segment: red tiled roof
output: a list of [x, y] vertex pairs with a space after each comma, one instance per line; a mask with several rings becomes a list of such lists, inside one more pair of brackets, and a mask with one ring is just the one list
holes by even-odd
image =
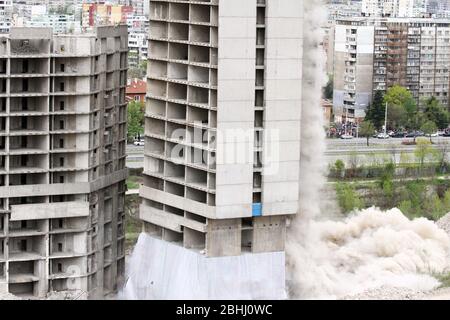
[[147, 85], [145, 81], [141, 80], [137, 79], [139, 80], [134, 80], [127, 86], [126, 90], [126, 94], [145, 94]]

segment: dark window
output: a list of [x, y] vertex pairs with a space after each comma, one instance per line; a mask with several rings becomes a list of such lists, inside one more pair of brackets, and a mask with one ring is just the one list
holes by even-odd
[[27, 222], [25, 221], [21, 221], [21, 227], [22, 229], [26, 229], [27, 227]]
[[65, 84], [66, 83], [62, 82], [60, 84], [60, 91], [65, 91]]
[[60, 159], [60, 166], [63, 167], [64, 165], [64, 159], [62, 156]]
[[60, 176], [60, 180], [59, 178], [60, 182], [60, 183], [64, 183], [64, 176]]
[[21, 146], [22, 148], [26, 148], [27, 146], [27, 138], [26, 136], [22, 136], [21, 139]]
[[26, 167], [28, 162], [28, 157], [27, 155], [23, 155], [22, 157], [21, 155], [21, 163], [22, 167]]
[[28, 79], [23, 79], [22, 83], [23, 91], [26, 92], [28, 91]]
[[60, 123], [60, 129], [64, 129], [64, 120], [60, 120], [59, 125]]
[[20, 176], [21, 184], [22, 185], [26, 185], [27, 183], [27, 179], [26, 175], [22, 175]]
[[21, 128], [23, 129], [27, 129], [27, 122], [28, 122], [26, 117], [22, 117], [21, 120]]
[[21, 100], [22, 110], [28, 110], [28, 102], [27, 98], [22, 98]]
[[28, 71], [28, 60], [23, 60], [22, 69], [22, 73], [27, 73]]
[[20, 247], [21, 247], [21, 251], [27, 251], [27, 240], [21, 240]]
[[62, 272], [62, 265], [63, 264], [59, 263], [57, 265], [58, 272]]
[[64, 101], [60, 101], [60, 110], [64, 110], [65, 108], [65, 102]]
[[65, 64], [61, 64], [60, 66], [60, 70], [61, 72], [65, 72]]
[[64, 139], [60, 139], [59, 142], [59, 146], [60, 148], [64, 148]]
[[58, 251], [61, 252], [63, 251], [63, 244], [62, 243], [58, 243]]
[[63, 219], [60, 219], [58, 220], [59, 224], [59, 228], [63, 228]]

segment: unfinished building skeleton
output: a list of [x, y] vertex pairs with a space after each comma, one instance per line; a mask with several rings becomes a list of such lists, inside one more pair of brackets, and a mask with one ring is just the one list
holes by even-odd
[[[298, 212], [299, 175], [303, 16], [303, 2], [296, 0], [232, 0], [174, 1], [150, 0], [150, 17], [148, 79], [148, 95], [146, 108], [144, 185], [140, 191], [143, 201], [140, 210], [141, 219], [145, 222], [145, 231], [153, 237], [190, 249], [209, 258], [249, 256], [264, 253], [268, 254], [266, 261], [273, 261], [273, 270], [284, 270], [284, 255], [269, 255], [285, 251], [286, 217]], [[261, 293], [258, 297], [281, 297], [283, 293], [274, 288], [284, 288], [284, 272], [280, 272], [277, 279], [268, 279], [267, 286], [274, 285], [271, 293]], [[174, 298], [155, 282], [151, 297]], [[222, 295], [196, 295], [192, 292], [184, 297], [225, 297]], [[234, 268], [219, 271], [224, 276]], [[179, 281], [190, 281], [186, 270], [186, 278]], [[168, 256], [175, 253], [167, 249]], [[178, 287], [173, 282], [167, 286]]]
[[52, 28], [12, 28], [9, 35], [0, 37], [0, 291], [8, 291], [14, 294], [42, 297], [49, 291], [82, 290], [94, 298], [115, 290], [124, 272], [124, 217], [126, 121], [125, 91], [127, 66], [127, 26], [99, 27], [92, 32], [81, 35], [53, 35]]

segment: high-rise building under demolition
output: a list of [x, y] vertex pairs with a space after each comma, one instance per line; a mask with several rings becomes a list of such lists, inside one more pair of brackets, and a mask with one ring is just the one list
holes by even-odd
[[81, 290], [89, 293], [91, 297], [98, 297], [115, 290], [124, 273], [124, 204], [125, 182], [126, 108], [125, 95], [127, 64], [127, 26], [97, 27], [93, 32], [80, 35], [54, 35], [51, 28], [12, 28], [9, 35], [0, 37], [0, 290], [19, 295], [45, 296], [48, 291]]
[[[170, 278], [170, 284], [151, 278], [155, 284], [149, 296], [166, 298], [184, 296], [179, 286], [191, 291], [186, 297], [225, 297], [205, 289], [207, 285], [199, 280], [198, 292], [191, 287], [193, 265], [205, 263], [194, 270], [209, 269], [201, 276], [211, 276], [215, 271], [218, 277], [236, 276], [235, 285], [239, 286], [257, 275], [268, 279], [256, 281], [261, 290], [259, 297], [281, 297], [284, 293], [284, 254], [287, 217], [298, 212], [299, 176], [303, 17], [303, 0], [246, 0], [166, 1], [150, 0], [149, 60], [148, 65], [148, 95], [146, 108], [144, 184], [140, 192], [143, 199], [139, 216], [145, 223], [145, 230], [152, 238], [154, 258], [159, 264], [148, 268], [151, 277], [155, 277], [158, 269]], [[227, 290], [231, 282], [218, 285], [215, 279], [210, 279], [216, 285], [214, 290]], [[240, 259], [249, 259], [248, 270], [241, 270]], [[242, 290], [258, 290], [254, 288], [242, 286]], [[221, 263], [228, 264], [228, 268], [220, 268]], [[166, 259], [158, 259], [164, 251]], [[235, 299], [241, 293], [235, 292]], [[203, 255], [204, 259], [194, 260]], [[173, 270], [177, 265], [181, 270]]]

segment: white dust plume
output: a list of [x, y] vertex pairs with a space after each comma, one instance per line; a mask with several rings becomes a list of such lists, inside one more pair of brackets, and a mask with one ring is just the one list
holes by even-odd
[[326, 82], [325, 65], [326, 57], [321, 45], [324, 35], [322, 27], [326, 24], [327, 14], [323, 0], [311, 1], [304, 1], [304, 56], [301, 143], [300, 212], [290, 223], [287, 241], [287, 265], [290, 297], [295, 299], [324, 298], [338, 298], [363, 292], [370, 289], [385, 286], [394, 286], [422, 290], [434, 289], [439, 283], [430, 274], [448, 272], [449, 263], [450, 241], [448, 235], [433, 223], [422, 218], [411, 222], [397, 208], [386, 212], [373, 208], [362, 211], [340, 221], [330, 218], [334, 214], [322, 209], [326, 165], [324, 154], [326, 148], [323, 115], [321, 105], [322, 88]]

